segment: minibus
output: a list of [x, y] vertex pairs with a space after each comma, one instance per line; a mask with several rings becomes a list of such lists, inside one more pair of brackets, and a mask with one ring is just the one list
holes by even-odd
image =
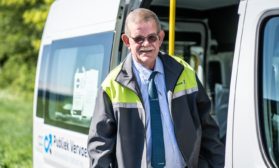
[[121, 40], [121, 35], [124, 31], [125, 17], [132, 10], [138, 7], [152, 9], [158, 16], [166, 35], [161, 50], [170, 54], [181, 57], [192, 66], [205, 88], [212, 102], [211, 114], [220, 127], [220, 138], [226, 146], [225, 168], [245, 168], [266, 167], [275, 168], [279, 167], [279, 0], [213, 0], [209, 1], [197, 0], [82, 0], [55, 0], [51, 6], [43, 32], [38, 60], [34, 95], [33, 116], [33, 167], [78, 168], [89, 168], [89, 157], [87, 151], [87, 141], [89, 128], [93, 113], [97, 91], [107, 74], [125, 58], [129, 51], [123, 44]]

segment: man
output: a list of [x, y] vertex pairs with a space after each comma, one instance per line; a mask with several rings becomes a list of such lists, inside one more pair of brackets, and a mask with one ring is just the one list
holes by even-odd
[[88, 147], [91, 167], [147, 168], [148, 167], [184, 168], [211, 167], [215, 168], [224, 167], [224, 147], [218, 138], [218, 128], [216, 124], [209, 114], [210, 106], [210, 101], [191, 67], [181, 59], [158, 52], [163, 41], [164, 33], [161, 29], [159, 21], [156, 15], [150, 10], [140, 8], [130, 12], [126, 19], [125, 32], [122, 36], [122, 40], [131, 52], [123, 62], [111, 72], [103, 82], [96, 101], [96, 105], [89, 132]]

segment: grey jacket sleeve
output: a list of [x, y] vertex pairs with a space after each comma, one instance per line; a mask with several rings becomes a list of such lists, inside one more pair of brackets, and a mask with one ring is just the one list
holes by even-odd
[[97, 96], [96, 101], [95, 109], [93, 115], [90, 127], [88, 139], [88, 152], [90, 159], [90, 168], [103, 168], [114, 167], [115, 155], [116, 133], [117, 129], [116, 126], [115, 117], [114, 119], [112, 104], [107, 94], [101, 89], [100, 89]]
[[224, 168], [225, 151], [224, 144], [220, 141], [219, 136], [219, 130], [218, 126], [215, 121], [210, 114], [210, 110], [211, 104], [209, 99], [203, 87], [198, 79], [197, 79], [199, 90], [199, 92], [197, 96], [197, 106], [201, 122], [202, 130], [202, 135], [200, 152], [199, 163], [199, 168]]

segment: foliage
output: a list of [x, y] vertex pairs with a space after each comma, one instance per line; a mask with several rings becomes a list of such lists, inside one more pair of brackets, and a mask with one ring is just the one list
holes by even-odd
[[1, 0], [0, 3], [0, 72], [0, 88], [13, 88], [14, 91], [32, 93], [33, 91], [37, 58], [38, 52], [39, 52], [40, 40], [42, 33], [43, 28], [47, 15], [49, 7], [53, 0]]
[[2, 91], [0, 93], [0, 136], [1, 134], [0, 143], [0, 168], [14, 168], [19, 167], [24, 168], [28, 168], [32, 167], [32, 100], [23, 100], [16, 95], [12, 95], [11, 93]]
[[[49, 7], [53, 0], [0, 0], [0, 89], [1, 87], [0, 96], [0, 168], [14, 168], [18, 167], [27, 168], [32, 167], [32, 103], [31, 99], [25, 99], [31, 96], [33, 91], [37, 57], [39, 51], [40, 41], [44, 24], [46, 19]], [[6, 87], [5, 91], [2, 90]]]

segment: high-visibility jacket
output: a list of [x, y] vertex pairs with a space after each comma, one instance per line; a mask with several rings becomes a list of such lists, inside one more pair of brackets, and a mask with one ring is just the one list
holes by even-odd
[[[111, 71], [102, 84], [97, 96], [95, 108], [89, 132], [88, 147], [88, 152], [90, 157], [91, 167], [108, 167], [131, 168], [146, 168], [148, 164], [147, 159], [146, 124], [146, 112], [144, 108], [141, 92], [132, 69], [132, 58], [130, 54], [121, 64]], [[206, 167], [210, 167], [219, 168], [224, 167], [224, 146], [219, 139], [219, 130], [217, 125], [209, 113], [211, 103], [202, 86], [191, 67], [180, 58], [172, 57], [160, 52], [159, 56], [162, 61], [164, 69], [168, 103], [171, 118], [173, 122], [174, 130], [178, 146], [186, 163], [189, 168]]]

